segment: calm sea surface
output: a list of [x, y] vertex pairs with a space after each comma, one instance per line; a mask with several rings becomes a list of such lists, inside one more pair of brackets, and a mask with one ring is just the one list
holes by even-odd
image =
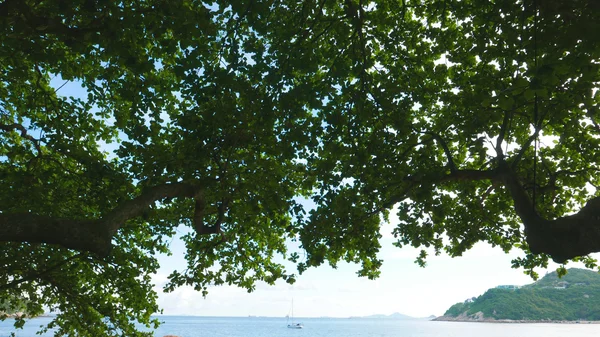
[[[156, 331], [155, 336], [160, 337], [169, 334], [185, 337], [207, 336], [258, 337], [368, 337], [505, 337], [593, 337], [600, 336], [600, 324], [509, 324], [475, 323], [438, 322], [419, 320], [404, 321], [400, 320], [352, 319], [320, 319], [312, 318], [299, 320], [304, 324], [305, 328], [301, 330], [287, 329], [285, 318], [233, 318], [178, 316], [161, 316], [162, 326]], [[14, 330], [18, 337], [35, 337], [38, 325], [50, 322], [50, 318], [38, 318], [28, 322], [23, 330], [15, 330], [10, 319], [0, 323], [0, 337], [8, 337]], [[49, 333], [42, 336], [53, 336]]]

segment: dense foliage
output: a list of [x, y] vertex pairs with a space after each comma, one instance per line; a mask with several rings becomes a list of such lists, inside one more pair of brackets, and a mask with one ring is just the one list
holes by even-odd
[[[417, 261], [424, 265], [427, 254], [444, 252], [457, 257], [478, 242], [485, 241], [506, 251], [518, 246], [526, 254], [513, 262], [533, 275], [534, 266], [545, 266], [549, 258], [560, 262], [582, 258], [590, 267], [596, 264], [587, 254], [600, 251], [599, 209], [594, 186], [599, 186], [600, 127], [597, 120], [600, 73], [600, 3], [593, 1], [474, 0], [278, 1], [247, 0], [203, 2], [194, 0], [88, 1], [6, 0], [0, 5], [0, 301], [13, 297], [27, 299], [27, 312], [33, 316], [48, 308], [59, 313], [52, 324], [62, 336], [136, 335], [136, 324], [153, 325], [150, 315], [158, 310], [150, 276], [158, 270], [157, 253], [166, 253], [178, 226], [186, 226], [187, 269], [172, 272], [166, 291], [185, 284], [205, 293], [210, 285], [231, 284], [252, 290], [257, 282], [293, 281], [307, 268], [344, 261], [360, 264], [359, 275], [373, 278], [379, 275], [380, 222], [396, 207], [400, 223], [394, 231], [397, 246], [424, 247]], [[302, 252], [288, 251], [286, 240], [299, 240]], [[81, 87], [82, 96], [63, 91], [64, 84]], [[280, 256], [296, 264], [298, 271], [284, 269]], [[311, 199], [316, 208], [304, 209], [301, 198]]]
[[494, 288], [487, 291], [481, 296], [465, 302], [455, 304], [446, 311], [445, 316], [456, 317], [464, 314], [467, 318], [481, 312], [485, 318], [519, 320], [600, 320], [600, 275], [592, 271], [580, 269], [570, 269], [566, 276], [559, 278], [557, 272], [551, 272], [535, 283], [515, 290]]
[[20, 298], [10, 297], [0, 301], [0, 316], [5, 315], [13, 315], [17, 313], [24, 313], [24, 310], [26, 310], [26, 301]]

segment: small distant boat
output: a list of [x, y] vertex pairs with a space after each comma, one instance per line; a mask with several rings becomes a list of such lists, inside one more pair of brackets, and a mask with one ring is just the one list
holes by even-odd
[[304, 326], [300, 323], [295, 323], [291, 324], [288, 324], [287, 327], [291, 329], [302, 329], [303, 327]]
[[294, 329], [301, 329], [303, 328], [303, 324], [301, 323], [294, 323], [293, 310], [293, 298], [292, 300], [291, 313], [292, 314], [287, 316], [288, 320], [287, 328]]

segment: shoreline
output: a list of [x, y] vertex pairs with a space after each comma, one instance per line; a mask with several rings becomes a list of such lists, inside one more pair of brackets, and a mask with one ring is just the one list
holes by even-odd
[[14, 319], [21, 318], [29, 320], [32, 319], [39, 318], [52, 317], [53, 315], [46, 314], [46, 313], [41, 315], [35, 316], [27, 316], [29, 315], [23, 313], [7, 314], [0, 313], [0, 316], [5, 316], [5, 319]]
[[549, 324], [600, 324], [600, 321], [574, 320], [576, 321], [564, 320], [521, 320], [503, 319], [499, 319], [479, 317], [475, 318], [463, 317], [455, 317], [441, 316], [433, 319], [430, 321], [447, 322], [456, 322], [479, 323], [488, 323], [511, 324], [542, 324], [540, 323]]

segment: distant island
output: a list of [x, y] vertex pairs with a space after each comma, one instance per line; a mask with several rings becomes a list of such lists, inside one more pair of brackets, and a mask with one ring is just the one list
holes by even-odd
[[521, 286], [511, 285], [501, 285], [487, 291], [482, 295], [451, 306], [443, 316], [433, 319], [437, 321], [503, 322], [571, 322], [600, 321], [600, 274], [594, 271], [572, 268], [560, 279], [555, 271], [548, 274], [533, 284]]
[[415, 320], [430, 319], [435, 318], [435, 316], [423, 317], [414, 317], [406, 315], [397, 312], [389, 315], [378, 314], [366, 316], [352, 316], [348, 318], [353, 319], [384, 319], [405, 320]]

